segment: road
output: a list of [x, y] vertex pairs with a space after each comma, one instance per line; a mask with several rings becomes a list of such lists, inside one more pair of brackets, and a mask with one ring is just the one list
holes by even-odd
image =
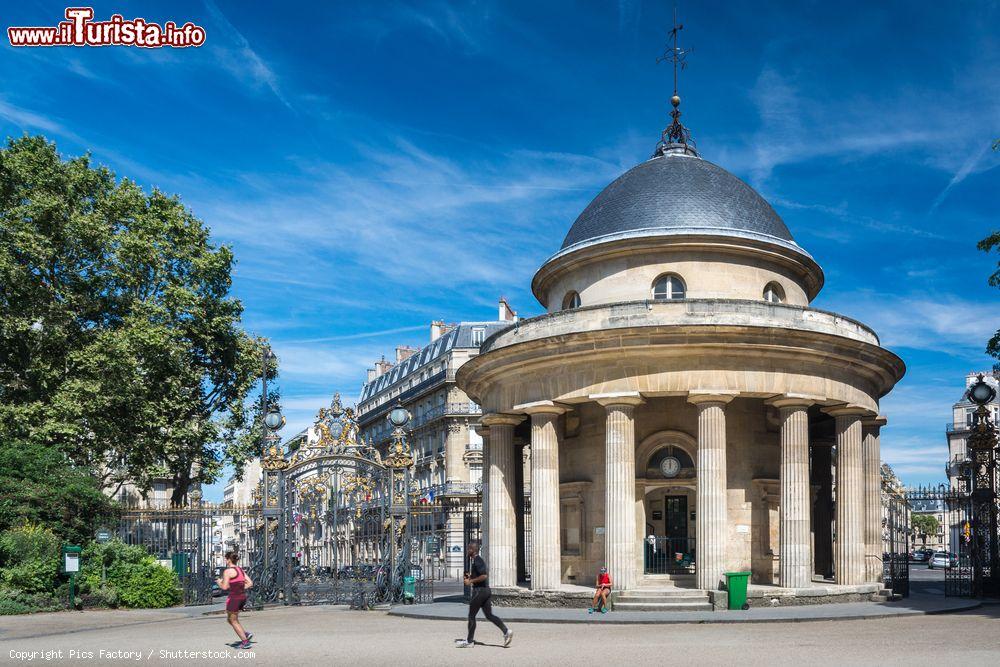
[[[202, 616], [197, 610], [70, 612], [22, 617], [0, 617], [0, 663], [12, 664], [34, 652], [63, 652], [49, 655], [55, 664], [121, 664], [127, 659], [155, 664], [241, 662], [283, 666], [327, 664], [389, 665], [537, 665], [596, 664], [773, 665], [840, 665], [1000, 664], [1000, 605], [957, 614], [864, 620], [726, 625], [619, 625], [515, 624], [515, 641], [509, 649], [501, 648], [498, 630], [481, 620], [477, 639], [483, 643], [472, 649], [456, 649], [452, 641], [464, 635], [464, 623], [388, 617], [383, 612], [353, 612], [340, 607], [318, 606], [274, 609], [245, 615], [245, 624], [257, 637], [252, 651], [243, 654], [228, 645], [235, 639], [222, 616]], [[36, 661], [42, 661], [45, 653], [34, 653]], [[216, 654], [185, 655], [184, 651]]]

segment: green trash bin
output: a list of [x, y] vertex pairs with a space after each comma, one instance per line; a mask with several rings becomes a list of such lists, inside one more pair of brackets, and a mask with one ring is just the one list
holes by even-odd
[[404, 602], [411, 603], [415, 600], [415, 587], [416, 579], [412, 576], [405, 576], [403, 580], [403, 592]]
[[747, 592], [748, 584], [751, 572], [726, 572], [724, 575], [727, 581], [728, 601], [728, 610], [745, 610], [750, 608], [747, 602]]

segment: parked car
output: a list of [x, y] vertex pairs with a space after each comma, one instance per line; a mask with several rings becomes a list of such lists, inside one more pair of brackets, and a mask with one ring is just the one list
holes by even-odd
[[915, 562], [926, 562], [930, 559], [933, 554], [933, 550], [928, 549], [918, 548], [913, 551], [911, 555], [911, 559]]
[[949, 569], [957, 564], [957, 555], [947, 552], [940, 551], [933, 554], [928, 563], [928, 568], [931, 569], [937, 568]]

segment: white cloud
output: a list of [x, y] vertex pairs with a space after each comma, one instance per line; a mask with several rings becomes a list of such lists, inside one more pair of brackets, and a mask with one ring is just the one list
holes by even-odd
[[249, 77], [251, 81], [266, 86], [289, 110], [295, 110], [282, 91], [278, 78], [274, 71], [258, 54], [250, 45], [247, 39], [229, 20], [213, 0], [204, 0], [205, 5], [209, 12], [225, 31], [229, 38], [236, 45], [236, 50], [232, 51], [221, 48], [216, 49], [220, 65], [241, 79]]

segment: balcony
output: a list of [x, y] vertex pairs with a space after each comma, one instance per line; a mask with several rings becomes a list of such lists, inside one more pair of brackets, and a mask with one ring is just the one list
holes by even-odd
[[415, 416], [409, 427], [414, 430], [443, 417], [450, 416], [475, 415], [483, 414], [480, 406], [472, 402], [462, 402], [460, 403], [446, 403], [429, 409], [419, 416]]
[[971, 428], [971, 424], [962, 422], [958, 423], [946, 423], [946, 431], [948, 434], [957, 433], [963, 433], [968, 432]]

